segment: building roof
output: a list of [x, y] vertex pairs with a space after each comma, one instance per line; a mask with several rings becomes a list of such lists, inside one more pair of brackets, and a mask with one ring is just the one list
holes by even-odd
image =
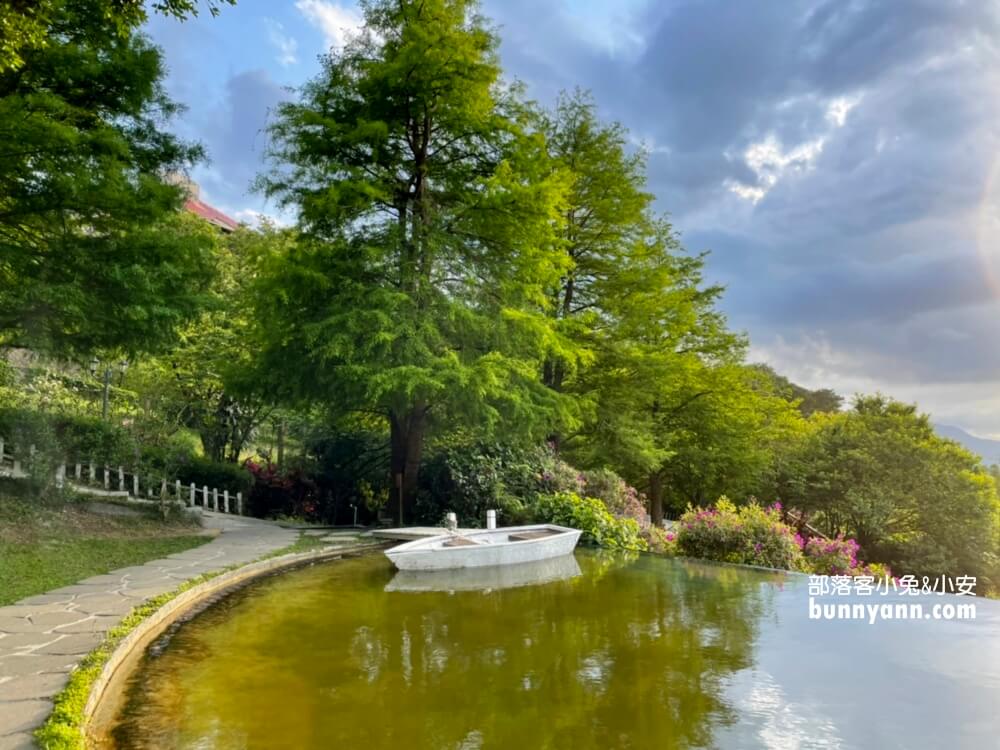
[[184, 208], [207, 221], [225, 232], [232, 232], [239, 228], [239, 223], [225, 214], [211, 206], [195, 198], [189, 198], [184, 204]]

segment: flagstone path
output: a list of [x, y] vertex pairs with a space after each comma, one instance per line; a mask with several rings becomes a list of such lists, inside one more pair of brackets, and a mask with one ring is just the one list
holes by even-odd
[[219, 535], [209, 543], [168, 557], [85, 579], [76, 584], [24, 599], [12, 605], [0, 607], [0, 750], [23, 750], [34, 747], [31, 732], [46, 719], [52, 708], [52, 699], [66, 684], [70, 672], [83, 657], [97, 646], [107, 631], [145, 599], [173, 590], [184, 581], [237, 564], [246, 563], [290, 544], [298, 538], [298, 532], [264, 521], [225, 514], [204, 513], [204, 528], [219, 530]]

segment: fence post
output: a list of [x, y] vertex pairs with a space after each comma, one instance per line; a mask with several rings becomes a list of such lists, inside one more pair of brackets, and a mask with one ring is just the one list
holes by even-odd
[[236, 503], [237, 511], [236, 511], [238, 515], [243, 515], [242, 491], [238, 491], [236, 495]]
[[75, 479], [79, 482], [82, 476], [82, 467], [80, 463], [75, 463]]
[[124, 471], [122, 466], [118, 466], [118, 487], [119, 491], [125, 491], [125, 486]]
[[190, 484], [189, 505], [190, 507], [194, 507], [196, 504], [196, 492], [195, 485], [192, 481]]
[[21, 464], [18, 459], [14, 458], [13, 461], [12, 476], [17, 477], [17, 475], [21, 473]]
[[219, 506], [219, 497], [218, 488], [213, 488], [213, 506], [212, 504], [213, 511], [218, 512]]
[[203, 511], [209, 511], [209, 493], [207, 485], [203, 485], [202, 494], [203, 501], [202, 505]]
[[0, 466], [2, 466], [5, 456], [4, 451], [4, 447], [5, 443], [3, 438], [0, 438]]
[[96, 472], [94, 463], [91, 461], [89, 464], [89, 472], [88, 476], [89, 478], [89, 482], [92, 484], [96, 481]]
[[105, 464], [103, 474], [103, 484], [105, 491], [109, 490], [110, 484], [110, 471], [109, 466]]
[[33, 463], [35, 458], [36, 448], [34, 444], [29, 445], [29, 463]]
[[228, 489], [225, 489], [223, 495], [224, 503], [223, 508], [224, 506], [224, 512], [228, 514], [230, 512], [229, 501], [229, 494]]
[[133, 473], [133, 496], [139, 499], [139, 477], [138, 473]]
[[56, 484], [57, 488], [62, 489], [65, 483], [66, 469], [66, 463], [61, 463], [58, 467], [56, 473]]

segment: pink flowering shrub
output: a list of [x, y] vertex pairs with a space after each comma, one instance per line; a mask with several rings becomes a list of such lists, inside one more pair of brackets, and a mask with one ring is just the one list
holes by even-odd
[[739, 564], [746, 564], [808, 572], [820, 575], [867, 575], [880, 579], [892, 576], [888, 568], [877, 564], [866, 565], [857, 558], [861, 547], [854, 539], [839, 537], [832, 539], [816, 537], [805, 540], [782, 520], [780, 502], [766, 508], [754, 503], [739, 508], [723, 496], [712, 508], [689, 508], [680, 520], [676, 543], [677, 554]]
[[650, 520], [643, 499], [638, 491], [613, 471], [603, 469], [583, 472], [582, 476], [584, 481], [583, 494], [600, 499], [611, 513], [618, 518], [630, 518], [636, 521], [643, 530], [649, 528]]
[[680, 519], [676, 542], [678, 554], [726, 562], [795, 570], [805, 570], [802, 550], [793, 530], [781, 520], [780, 504], [765, 508], [757, 504], [751, 504], [737, 508], [730, 500], [722, 496], [711, 509], [689, 508]]
[[814, 537], [805, 542], [802, 549], [810, 570], [816, 574], [837, 575], [847, 575], [859, 567], [857, 556], [859, 545], [854, 539], [846, 539], [839, 536], [834, 539], [826, 539], [818, 537]]
[[879, 579], [892, 577], [891, 570], [886, 566], [878, 564], [866, 564], [857, 559], [860, 546], [856, 540], [839, 536], [833, 539], [814, 537], [800, 544], [808, 571], [820, 575], [867, 575]]
[[649, 550], [659, 554], [671, 556], [678, 554], [677, 541], [677, 535], [673, 532], [649, 524], [639, 533], [645, 541]]
[[547, 494], [571, 492], [582, 493], [586, 485], [586, 481], [583, 474], [560, 457], [551, 445], [547, 445], [544, 449], [540, 449], [537, 455], [538, 471], [536, 475], [537, 485], [537, 491], [542, 494]]

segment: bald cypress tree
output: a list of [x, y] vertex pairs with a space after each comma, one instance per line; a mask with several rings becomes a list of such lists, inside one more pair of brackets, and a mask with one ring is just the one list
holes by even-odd
[[259, 296], [266, 356], [287, 399], [319, 399], [339, 409], [376, 413], [388, 425], [392, 473], [400, 485], [404, 517], [413, 504], [425, 436], [434, 425], [472, 420], [483, 433], [500, 424], [543, 434], [560, 410], [560, 399], [540, 384], [541, 356], [556, 335], [545, 312], [550, 301], [546, 294], [565, 269], [565, 256], [557, 247], [566, 182], [563, 172], [549, 165], [541, 136], [531, 133], [518, 90], [503, 83], [496, 53], [497, 39], [468, 0], [389, 0], [365, 4], [365, 29], [343, 49], [325, 57], [321, 74], [301, 91], [300, 100], [282, 106], [272, 130], [274, 171], [260, 180], [264, 190], [298, 212], [300, 240], [293, 249], [266, 262]]
[[714, 373], [719, 366], [741, 361], [744, 341], [727, 329], [715, 306], [722, 289], [702, 282], [703, 257], [686, 254], [669, 222], [653, 210], [653, 195], [646, 190], [645, 154], [630, 146], [627, 131], [617, 123], [601, 123], [589, 95], [577, 92], [562, 97], [543, 125], [554, 166], [567, 172], [572, 180], [560, 233], [567, 268], [552, 289], [549, 313], [560, 336], [546, 358], [542, 381], [551, 389], [572, 399], [581, 416], [579, 430], [559, 436], [560, 446], [580, 464], [610, 466], [648, 492], [653, 520], [662, 519], [664, 483], [669, 481], [667, 460], [676, 452], [678, 443], [692, 436], [675, 432], [672, 419], [717, 388]]

